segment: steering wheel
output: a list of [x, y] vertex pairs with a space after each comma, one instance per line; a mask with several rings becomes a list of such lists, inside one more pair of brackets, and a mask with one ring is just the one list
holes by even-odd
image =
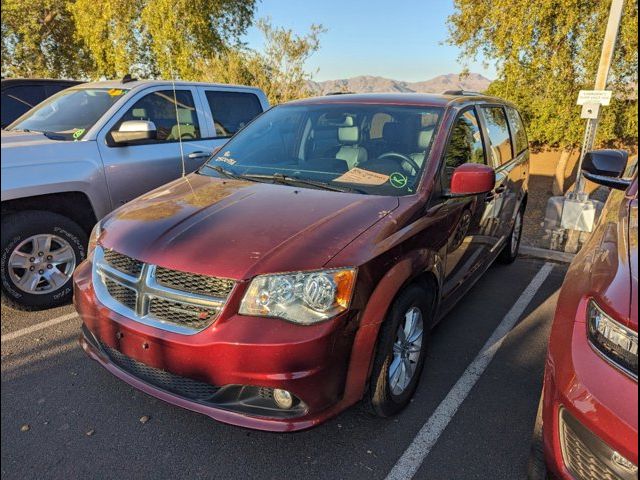
[[397, 160], [401, 165], [401, 162], [407, 162], [414, 170], [414, 174], [418, 173], [421, 167], [410, 157], [406, 155], [396, 152], [387, 152], [378, 157], [378, 160], [390, 159]]

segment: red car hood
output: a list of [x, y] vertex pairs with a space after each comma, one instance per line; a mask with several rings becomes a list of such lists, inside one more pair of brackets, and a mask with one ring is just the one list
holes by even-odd
[[360, 234], [398, 207], [398, 199], [394, 197], [371, 196], [269, 184], [220, 179], [196, 174], [192, 174], [157, 189], [121, 207], [104, 220], [100, 243], [104, 246], [146, 262], [180, 270], [235, 279], [245, 279], [261, 273], [314, 269], [320, 268]]

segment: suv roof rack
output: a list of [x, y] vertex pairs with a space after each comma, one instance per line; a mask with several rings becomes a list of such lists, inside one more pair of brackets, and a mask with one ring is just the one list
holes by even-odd
[[468, 96], [480, 96], [484, 95], [483, 93], [474, 91], [468, 91], [460, 89], [458, 90], [447, 90], [442, 93], [444, 95]]

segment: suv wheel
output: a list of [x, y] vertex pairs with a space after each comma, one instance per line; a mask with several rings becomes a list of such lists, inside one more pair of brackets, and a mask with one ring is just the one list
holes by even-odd
[[365, 404], [372, 413], [383, 418], [396, 414], [407, 405], [415, 392], [424, 363], [428, 333], [431, 322], [433, 303], [432, 293], [416, 285], [410, 285], [398, 296], [381, 328], [371, 376], [369, 390], [365, 396]]
[[72, 297], [72, 275], [75, 268], [86, 256], [87, 235], [80, 226], [68, 218], [58, 214], [42, 211], [26, 211], [2, 217], [0, 272], [2, 303], [21, 310], [37, 310], [61, 305], [69, 302]]
[[523, 220], [525, 209], [523, 205], [517, 212], [511, 232], [503, 249], [498, 257], [498, 261], [503, 264], [511, 264], [516, 260], [519, 250], [522, 236], [523, 224]]

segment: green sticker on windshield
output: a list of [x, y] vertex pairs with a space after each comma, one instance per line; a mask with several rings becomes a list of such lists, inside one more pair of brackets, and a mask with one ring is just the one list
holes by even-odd
[[394, 187], [398, 189], [403, 188], [407, 185], [408, 181], [408, 177], [402, 173], [398, 172], [395, 172], [390, 175], [389, 180], [390, 184]]
[[73, 133], [73, 137], [74, 141], [78, 141], [80, 137], [84, 134], [85, 130], [86, 129], [78, 129]]

